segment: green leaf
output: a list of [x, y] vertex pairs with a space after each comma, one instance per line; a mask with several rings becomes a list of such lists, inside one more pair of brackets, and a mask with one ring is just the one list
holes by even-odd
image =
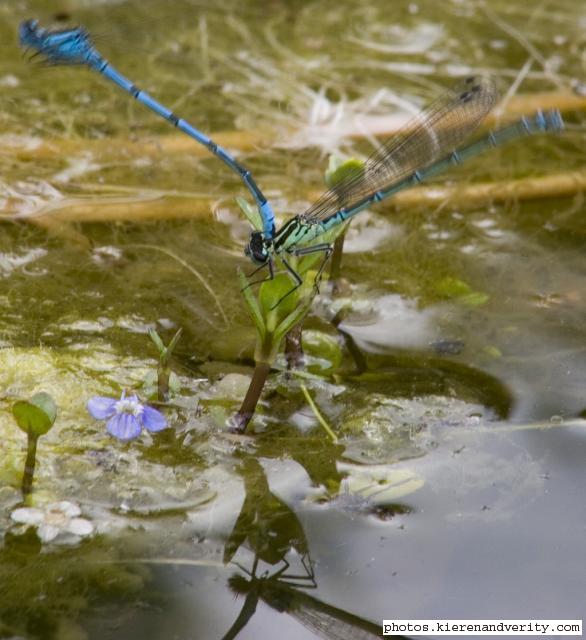
[[142, 385], [145, 395], [151, 395], [156, 389], [158, 376], [155, 370], [151, 369], [145, 374]]
[[435, 284], [435, 289], [438, 294], [446, 298], [454, 298], [471, 294], [473, 292], [470, 286], [465, 282], [453, 277], [446, 277]]
[[473, 307], [480, 306], [486, 304], [490, 299], [489, 295], [483, 292], [472, 292], [469, 294], [461, 297], [457, 300], [466, 306]]
[[279, 318], [283, 318], [291, 312], [297, 304], [299, 299], [299, 288], [293, 291], [295, 285], [291, 278], [286, 274], [278, 274], [274, 278], [263, 283], [260, 288], [258, 297], [261, 308], [266, 316], [271, 312], [276, 312]]
[[169, 378], [169, 388], [172, 393], [176, 395], [181, 391], [181, 382], [178, 376], [172, 371]]
[[237, 272], [241, 287], [241, 291], [260, 336], [262, 340], [265, 336], [266, 330], [265, 323], [261, 309], [244, 274], [239, 267]]
[[57, 414], [57, 407], [55, 402], [51, 395], [45, 392], [39, 392], [31, 398], [30, 402], [45, 412], [51, 422], [51, 426], [53, 424], [56, 418]]
[[484, 347], [483, 346], [482, 352], [487, 355], [493, 358], [497, 359], [502, 357], [502, 351], [496, 346], [492, 345], [488, 345]]
[[18, 401], [12, 406], [12, 411], [18, 426], [23, 431], [28, 434], [38, 436], [46, 434], [51, 428], [55, 421], [57, 413], [57, 407], [52, 397], [48, 394], [44, 392], [36, 393], [29, 401]]
[[236, 197], [236, 201], [240, 208], [243, 213], [255, 230], [259, 231], [263, 231], [263, 225], [262, 218], [258, 210], [254, 207], [249, 204], [244, 198], [240, 197]]
[[35, 394], [31, 399], [31, 403], [35, 405], [44, 411], [51, 422], [51, 426], [55, 421], [56, 416], [57, 418], [57, 406], [53, 397], [43, 391]]
[[179, 328], [171, 340], [167, 348], [167, 355], [171, 355], [176, 347], [182, 333], [182, 328]]
[[446, 277], [435, 284], [435, 289], [438, 294], [444, 298], [454, 299], [463, 304], [472, 307], [484, 305], [490, 299], [489, 295], [483, 292], [474, 291], [466, 282], [456, 278], [450, 277]]
[[148, 334], [152, 341], [155, 345], [161, 357], [165, 351], [165, 347], [163, 342], [157, 331], [153, 329], [149, 329]]
[[283, 337], [287, 333], [299, 322], [300, 322], [310, 309], [313, 298], [309, 297], [305, 302], [301, 304], [290, 313], [276, 328], [274, 332], [276, 340], [280, 342]]
[[358, 177], [364, 170], [364, 163], [360, 160], [355, 158], [343, 159], [338, 156], [332, 155], [330, 157], [328, 167], [325, 173], [325, 183], [330, 189], [350, 176], [354, 176]]

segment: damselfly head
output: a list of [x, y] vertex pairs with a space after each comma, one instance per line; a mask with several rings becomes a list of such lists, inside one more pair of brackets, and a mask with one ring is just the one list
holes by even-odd
[[228, 585], [230, 589], [234, 594], [239, 595], [246, 594], [250, 592], [252, 587], [252, 581], [239, 574], [232, 574], [228, 579]]
[[251, 259], [255, 264], [262, 265], [266, 264], [269, 259], [269, 255], [267, 249], [266, 244], [261, 231], [252, 231], [250, 237], [249, 243], [245, 248], [245, 255]]
[[31, 59], [40, 56], [49, 64], [86, 64], [95, 52], [92, 45], [89, 34], [83, 27], [77, 27], [65, 29], [49, 29], [41, 26], [37, 20], [31, 19], [21, 23], [19, 27], [19, 37], [20, 45], [26, 49], [32, 51]]
[[20, 46], [27, 48], [37, 49], [41, 39], [41, 35], [45, 30], [39, 26], [38, 20], [30, 19], [20, 23], [18, 33]]

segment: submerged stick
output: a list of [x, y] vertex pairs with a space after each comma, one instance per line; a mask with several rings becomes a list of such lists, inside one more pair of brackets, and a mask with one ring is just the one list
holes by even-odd
[[[49, 219], [54, 223], [91, 222], [128, 222], [137, 223], [154, 220], [191, 219], [209, 216], [217, 200], [210, 198], [191, 195], [182, 196], [175, 191], [169, 198], [154, 190], [151, 197], [143, 190], [137, 190], [135, 199], [129, 196], [122, 198], [102, 196], [93, 198], [64, 198], [62, 202], [56, 201], [39, 208], [38, 212], [21, 216], [8, 211], [0, 212], [0, 222], [26, 221], [45, 227], [50, 226]], [[487, 202], [493, 203], [552, 198], [569, 197], [586, 190], [586, 169], [568, 172], [512, 180], [469, 184], [419, 186], [396, 194], [389, 202], [390, 206], [378, 205], [378, 211], [418, 208], [446, 203], [463, 209], [475, 207]], [[314, 200], [316, 192], [303, 193], [303, 198], [309, 201]]]
[[[123, 155], [130, 160], [134, 157], [157, 157], [175, 155], [186, 155], [205, 158], [210, 157], [207, 148], [196, 146], [189, 138], [179, 135], [151, 135], [146, 133], [135, 140], [130, 140], [126, 137], [112, 137], [96, 139], [80, 138], [74, 139], [56, 138], [48, 139], [25, 136], [4, 136], [0, 155], [15, 157], [24, 160], [62, 159], [78, 153], [93, 154], [100, 158]], [[502, 122], [542, 110], [557, 109], [563, 114], [576, 111], [586, 111], [586, 97], [568, 92], [551, 92], [512, 96], [504, 109], [488, 115], [484, 124], [491, 126], [497, 121]], [[252, 153], [275, 146], [274, 139], [287, 140], [288, 133], [281, 131], [277, 137], [271, 129], [260, 131], [228, 131], [215, 133], [214, 137], [221, 146], [247, 153]], [[349, 138], [358, 139], [374, 136], [390, 136], [404, 125], [406, 119], [393, 115], [376, 119], [376, 125], [363, 126], [347, 133]], [[296, 131], [290, 130], [289, 135], [294, 135]]]
[[395, 197], [395, 204], [399, 209], [424, 206], [437, 205], [447, 202], [451, 205], [463, 208], [471, 208], [487, 202], [504, 202], [553, 198], [572, 196], [586, 189], [586, 170], [569, 172], [525, 178], [515, 180], [480, 183], [465, 185], [437, 185], [403, 192]]
[[[207, 158], [211, 156], [206, 148], [194, 145], [192, 140], [182, 135], [173, 134], [167, 135], [145, 134], [133, 140], [115, 136], [97, 139], [85, 138], [52, 138], [48, 139], [26, 136], [8, 136], [3, 142], [0, 156], [14, 156], [23, 160], [61, 159], [80, 153], [90, 153], [103, 157], [124, 155], [128, 159], [135, 157], [157, 157], [184, 154], [189, 156]], [[252, 152], [271, 145], [268, 133], [237, 131], [216, 133], [215, 137], [222, 146], [236, 149], [242, 152]]]

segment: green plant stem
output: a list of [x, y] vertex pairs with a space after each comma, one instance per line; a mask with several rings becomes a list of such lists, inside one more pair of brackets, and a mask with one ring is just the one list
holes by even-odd
[[167, 402], [169, 398], [169, 387], [170, 369], [165, 366], [159, 365], [157, 372], [157, 397], [159, 402]]
[[271, 368], [270, 363], [262, 361], [256, 363], [251, 382], [241, 406], [239, 410], [232, 419], [231, 432], [243, 433], [254, 413], [267, 378]]
[[318, 421], [333, 443], [336, 444], [339, 440], [319, 410], [317, 406], [313, 400], [308, 390], [302, 383], [300, 387], [306, 399]]
[[343, 252], [344, 242], [346, 234], [346, 230], [335, 239], [330, 265], [330, 279], [333, 283], [334, 293], [337, 293], [337, 281], [339, 280], [341, 273], [341, 267]]
[[28, 435], [27, 450], [27, 455], [24, 468], [22, 483], [22, 494], [24, 499], [31, 493], [34, 476], [36, 461], [36, 456], [38, 436], [30, 433]]

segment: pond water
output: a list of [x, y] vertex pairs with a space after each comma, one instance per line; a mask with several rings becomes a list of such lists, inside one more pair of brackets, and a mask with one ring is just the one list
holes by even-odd
[[[367, 638], [379, 636], [382, 619], [580, 619], [586, 612], [586, 501], [586, 338], [584, 162], [584, 6], [571, 0], [524, 2], [289, 0], [222, 1], [22, 0], [0, 2], [1, 168], [0, 313], [0, 530], [0, 638], [236, 638]], [[560, 107], [567, 126], [562, 134], [535, 136], [493, 150], [433, 180], [432, 189], [418, 188], [360, 214], [347, 235], [339, 295], [324, 285], [304, 323], [305, 365], [292, 374], [278, 357], [246, 436], [228, 433], [227, 419], [239, 408], [254, 366], [255, 329], [240, 291], [237, 268], [252, 271], [243, 253], [250, 229], [234, 198], [248, 195], [239, 179], [215, 158], [89, 69], [27, 63], [17, 43], [18, 23], [32, 16], [51, 26], [84, 24], [105, 56], [128, 77], [236, 154], [272, 201], [280, 222], [305, 209], [322, 188], [329, 153], [367, 157], [375, 140], [369, 132], [389, 132], [459, 78], [478, 73], [493, 76], [503, 96], [502, 120], [526, 109]], [[41, 391], [50, 393], [59, 408], [54, 428], [38, 442], [34, 490], [26, 505], [39, 509], [64, 500], [78, 505], [93, 534], [42, 541], [41, 529], [15, 522], [27, 441], [12, 417], [13, 403]], [[85, 411], [90, 396], [118, 396], [125, 387], [151, 399], [158, 354], [147, 333], [155, 328], [166, 343], [180, 327], [183, 331], [171, 364], [181, 387], [163, 408], [170, 428], [121, 443]], [[302, 384], [339, 440], [332, 443], [307, 401]], [[487, 199], [474, 190], [486, 183], [496, 185]], [[331, 317], [341, 308], [345, 317], [336, 329]]]

